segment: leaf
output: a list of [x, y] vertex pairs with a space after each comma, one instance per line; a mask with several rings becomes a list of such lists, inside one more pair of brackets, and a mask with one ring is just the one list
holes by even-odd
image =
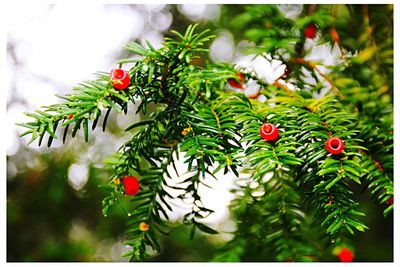
[[83, 123], [84, 135], [85, 142], [88, 142], [88, 119], [84, 118], [86, 119], [83, 119]]
[[102, 129], [104, 133], [105, 131], [106, 125], [109, 115], [111, 111], [111, 106], [107, 111], [103, 121], [103, 124]]
[[334, 222], [327, 228], [326, 232], [331, 234], [336, 232], [343, 224], [343, 219], [341, 217], [337, 217], [339, 218], [336, 218]]
[[313, 155], [309, 157], [308, 163], [311, 164], [315, 162], [323, 157], [327, 155], [327, 151], [325, 149], [321, 149], [321, 150], [315, 153], [313, 153]]
[[184, 36], [177, 31], [173, 30], [170, 30], [170, 32], [178, 36], [179, 38], [184, 39]]
[[95, 114], [94, 116], [94, 120], [92, 124], [92, 131], [96, 128], [98, 121], [100, 117], [101, 113], [99, 109], [96, 109], [94, 113]]
[[392, 212], [394, 205], [393, 204], [389, 206], [383, 211], [384, 217], [387, 217], [390, 213], [391, 212]]
[[376, 52], [376, 50], [374, 46], [369, 46], [371, 47], [368, 47], [363, 50], [352, 60], [353, 62], [358, 64], [362, 64], [372, 58]]
[[83, 119], [79, 119], [79, 120], [75, 122], [75, 125], [72, 131], [72, 137], [76, 137], [75, 136], [77, 132], [79, 128], [80, 130], [80, 125]]
[[328, 215], [321, 224], [322, 225], [324, 225], [330, 221], [328, 220], [330, 220], [336, 215], [339, 213], [339, 209], [337, 209], [335, 210]]
[[215, 230], [209, 227], [204, 224], [197, 222], [193, 220], [194, 223], [198, 229], [206, 233], [211, 234], [218, 234], [218, 231]]
[[[54, 138], [52, 134], [51, 137], [50, 135], [48, 141], [47, 146], [49, 147], [51, 146], [53, 139]], [[54, 123], [53, 128], [53, 132], [57, 129], [58, 123], [60, 121], [58, 121]]]
[[39, 130], [40, 137], [39, 138], [38, 146], [41, 146], [43, 140], [47, 127], [47, 125], [43, 124], [41, 124]]
[[145, 239], [147, 240], [149, 245], [155, 250], [155, 252], [159, 253], [161, 250], [161, 248], [157, 239], [154, 233], [154, 231], [147, 231], [145, 235]]
[[353, 227], [359, 231], [365, 232], [363, 231], [366, 229], [368, 229], [368, 227], [362, 223], [358, 221], [354, 220], [350, 218], [347, 218], [346, 221], [346, 223]]
[[354, 235], [354, 232], [349, 225], [345, 224], [345, 228], [349, 231], [350, 234]]
[[324, 168], [317, 172], [317, 175], [322, 176], [326, 174], [333, 173], [337, 173], [337, 172], [339, 169], [339, 167], [337, 166], [329, 168]]
[[342, 179], [342, 176], [339, 174], [338, 174], [335, 179], [331, 180], [328, 184], [328, 185], [325, 186], [325, 190], [327, 190], [337, 183], [338, 181]]
[[353, 209], [352, 208], [349, 212], [349, 214], [354, 215], [361, 216], [365, 216], [365, 213], [357, 211]]
[[148, 83], [149, 85], [152, 81], [155, 70], [155, 66], [154, 62], [149, 62], [148, 64], [149, 68], [148, 73]]
[[65, 144], [65, 142], [68, 130], [69, 126], [69, 124], [65, 126], [67, 127], [64, 128], [63, 139], [63, 144]]
[[148, 40], [145, 40], [145, 42], [150, 49], [150, 50], [155, 51], [156, 51], [156, 50]]
[[136, 54], [144, 56], [148, 56], [146, 55], [150, 52], [141, 45], [135, 42], [130, 42], [124, 46], [124, 48]]
[[129, 131], [130, 130], [141, 126], [150, 124], [154, 123], [154, 120], [143, 120], [141, 121], [140, 121], [129, 126], [125, 129], [125, 131]]

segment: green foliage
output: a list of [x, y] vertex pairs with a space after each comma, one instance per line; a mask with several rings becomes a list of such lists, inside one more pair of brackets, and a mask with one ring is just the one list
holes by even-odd
[[[237, 29], [245, 29], [244, 36], [257, 45], [248, 51], [258, 54], [271, 53], [272, 58], [281, 59], [289, 68], [284, 79], [291, 82], [297, 89], [291, 90], [277, 81], [268, 85], [253, 72], [227, 63], [213, 64], [199, 61], [207, 50], [204, 45], [213, 38], [207, 31], [195, 33], [196, 26], [189, 26], [184, 34], [174, 31], [175, 38], [166, 38], [163, 47], [155, 50], [149, 42], [146, 48], [134, 42], [125, 45], [126, 49], [141, 58], [119, 60], [117, 64], [134, 63], [130, 70], [131, 84], [126, 91], [117, 91], [111, 85], [107, 73], [99, 72], [96, 80], [83, 83], [74, 88], [75, 94], [64, 96], [65, 101], [26, 115], [36, 120], [32, 122], [18, 124], [29, 129], [22, 135], [31, 134], [31, 143], [39, 137], [39, 146], [47, 133], [49, 146], [56, 137], [57, 126], [64, 127], [63, 141], [65, 141], [69, 125], [73, 126], [72, 137], [82, 128], [87, 142], [90, 121], [94, 130], [102, 113], [106, 112], [103, 122], [103, 130], [111, 110], [128, 114], [128, 103], [137, 104], [136, 112], [147, 118], [126, 127], [131, 137], [108, 162], [114, 171], [107, 188], [110, 195], [103, 200], [103, 213], [107, 215], [111, 207], [126, 198], [120, 180], [126, 175], [138, 176], [141, 190], [124, 208], [130, 218], [125, 242], [133, 249], [126, 254], [133, 260], [145, 260], [150, 252], [160, 252], [159, 235], [170, 231], [168, 212], [173, 211], [169, 201], [178, 198], [192, 201], [192, 208], [183, 218], [183, 222], [192, 226], [192, 236], [197, 229], [210, 235], [219, 233], [200, 221], [214, 211], [204, 205], [198, 191], [200, 183], [206, 185], [205, 178], [208, 174], [216, 179], [221, 170], [233, 173], [240, 184], [231, 207], [237, 229], [232, 233], [234, 236], [213, 259], [217, 261], [236, 261], [249, 260], [249, 254], [273, 255], [272, 261], [318, 261], [328, 249], [351, 243], [351, 236], [370, 229], [360, 217], [368, 216], [353, 197], [355, 189], [366, 185], [375, 200], [384, 205], [393, 195], [393, 123], [392, 119], [393, 75], [391, 42], [385, 40], [393, 34], [386, 26], [371, 33], [372, 25], [381, 25], [390, 21], [378, 22], [379, 16], [368, 17], [369, 12], [366, 6], [306, 6], [298, 20], [286, 19], [274, 5], [259, 5], [248, 7], [231, 22]], [[334, 68], [326, 75], [319, 70], [319, 63], [305, 61], [303, 29], [310, 23], [315, 23], [322, 34], [318, 42], [332, 41], [328, 30], [338, 30], [342, 36], [350, 34], [336, 18], [343, 13], [344, 20], [361, 26], [354, 43], [339, 43], [344, 62]], [[262, 87], [261, 92], [266, 98], [265, 102], [248, 98], [243, 94], [226, 90], [227, 79], [234, 79], [239, 71], [244, 72], [246, 81], [251, 78]], [[279, 127], [279, 137], [277, 141], [268, 142], [260, 138], [259, 126], [268, 121]], [[345, 150], [339, 155], [329, 154], [325, 147], [325, 140], [335, 135], [345, 141]], [[172, 186], [179, 173], [174, 163], [183, 155], [187, 168], [187, 179]], [[316, 83], [309, 83], [304, 80], [304, 70], [308, 70]], [[358, 52], [357, 56], [349, 57], [342, 52], [344, 48]], [[332, 246], [327, 242], [318, 245], [323, 236], [337, 242]], [[179, 196], [175, 197], [168, 192], [167, 188], [179, 191]], [[387, 216], [394, 207], [390, 203], [383, 213]], [[139, 229], [140, 222], [148, 224], [149, 230]], [[390, 9], [379, 7], [379, 13], [391, 13]], [[312, 228], [315, 232], [312, 238], [309, 234]], [[250, 178], [240, 177], [246, 172]]]

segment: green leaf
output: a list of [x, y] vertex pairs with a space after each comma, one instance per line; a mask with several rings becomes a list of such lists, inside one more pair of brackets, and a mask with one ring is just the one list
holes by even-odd
[[155, 69], [155, 64], [153, 62], [149, 62], [148, 65], [149, 68], [148, 73], [148, 83], [150, 84], [153, 78], [154, 73]]
[[194, 224], [198, 227], [197, 228], [206, 233], [211, 234], [218, 234], [218, 231], [215, 230], [209, 227], [204, 224], [194, 221], [193, 220]]
[[337, 173], [339, 169], [339, 166], [335, 166], [335, 167], [328, 168], [324, 168], [317, 172], [317, 175], [322, 176], [326, 174], [333, 173]]
[[150, 52], [149, 51], [139, 44], [135, 42], [130, 42], [124, 46], [124, 48], [136, 54], [144, 56], [148, 56], [146, 55]]
[[335, 210], [328, 215], [321, 224], [321, 225], [325, 225], [327, 223], [335, 216], [339, 213], [339, 209], [337, 209]]
[[79, 120], [75, 122], [75, 125], [72, 131], [72, 137], [76, 137], [75, 136], [77, 132], [79, 128], [80, 130], [80, 125], [83, 119], [79, 119]]
[[145, 42], [150, 49], [152, 51], [156, 51], [156, 50], [148, 40], [145, 40]]
[[83, 123], [84, 135], [85, 142], [88, 142], [88, 119], [83, 119]]
[[391, 205], [389, 206], [383, 211], [384, 217], [387, 217], [393, 210], [394, 205]]
[[343, 220], [342, 217], [337, 217], [339, 218], [336, 218], [334, 222], [327, 228], [326, 232], [331, 234], [336, 232], [343, 224]]
[[141, 121], [140, 121], [129, 126], [124, 130], [127, 131], [128, 131], [141, 126], [146, 125], [153, 124], [154, 122], [154, 120], [143, 120]]
[[332, 179], [325, 187], [325, 190], [327, 190], [337, 183], [339, 181], [343, 178], [342, 177], [339, 173], [336, 177], [337, 178]]

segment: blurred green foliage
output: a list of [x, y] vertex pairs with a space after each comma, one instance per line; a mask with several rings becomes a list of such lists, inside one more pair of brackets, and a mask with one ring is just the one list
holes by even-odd
[[101, 213], [101, 201], [105, 194], [97, 186], [104, 183], [104, 179], [108, 175], [100, 169], [89, 166], [89, 180], [82, 190], [76, 191], [69, 185], [67, 175], [69, 166], [77, 159], [70, 147], [66, 149], [61, 148], [49, 153], [40, 153], [24, 148], [19, 152], [35, 159], [37, 166], [25, 166], [21, 163], [19, 154], [7, 158], [9, 168], [18, 168], [17, 174], [9, 178], [7, 184], [7, 261], [83, 261], [102, 260], [101, 256], [96, 259], [97, 242], [107, 239], [112, 239], [114, 243], [122, 233], [123, 226], [126, 222], [126, 217], [119, 211], [114, 212], [113, 220], [106, 220]]

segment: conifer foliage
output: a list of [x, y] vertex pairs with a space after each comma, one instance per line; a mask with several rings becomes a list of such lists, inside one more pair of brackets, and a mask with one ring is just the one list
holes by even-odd
[[[110, 112], [137, 113], [147, 117], [125, 128], [132, 135], [108, 162], [115, 171], [108, 185], [109, 195], [102, 201], [104, 216], [121, 197], [132, 199], [126, 213], [130, 218], [125, 242], [132, 248], [127, 254], [132, 260], [145, 260], [150, 252], [161, 252], [160, 235], [169, 233], [168, 210], [173, 211], [170, 202], [173, 198], [190, 199], [193, 207], [184, 217], [183, 223], [193, 225], [193, 235], [196, 229], [212, 235], [218, 232], [200, 221], [214, 211], [203, 205], [198, 189], [208, 174], [217, 179], [220, 171], [233, 174], [240, 185], [234, 192], [236, 196], [230, 206], [236, 226], [233, 237], [213, 258], [217, 261], [263, 260], [259, 255], [273, 255], [275, 261], [324, 261], [331, 255], [340, 255], [336, 260], [350, 261], [357, 258], [357, 250], [352, 244], [351, 237], [370, 230], [364, 219], [368, 215], [359, 208], [359, 204], [354, 198], [354, 192], [366, 187], [370, 192], [371, 200], [386, 207], [382, 219], [393, 211], [393, 56], [392, 5], [376, 6], [373, 11], [366, 5], [327, 6], [306, 5], [298, 18], [286, 18], [276, 5], [243, 6], [241, 13], [232, 15], [229, 25], [253, 44], [247, 52], [259, 57], [281, 61], [286, 67], [286, 72], [272, 83], [268, 82], [254, 70], [226, 63], [215, 64], [199, 60], [207, 57], [209, 43], [214, 37], [208, 30], [200, 31], [192, 24], [183, 34], [173, 30], [160, 49], [155, 49], [148, 41], [146, 47], [132, 41], [124, 47], [139, 58], [120, 59], [112, 72], [98, 72], [95, 80], [83, 82], [73, 88], [73, 93], [63, 96], [64, 103], [47, 106], [33, 113], [26, 113], [33, 121], [19, 124], [28, 130], [21, 135], [31, 135], [31, 142], [37, 140], [40, 146], [47, 136], [48, 147], [57, 138], [75, 137], [80, 130], [87, 142], [90, 128], [95, 130], [100, 120], [104, 131]], [[308, 52], [304, 43], [315, 41], [314, 46], [328, 42], [340, 50], [340, 62], [324, 73], [322, 63], [305, 59]], [[246, 96], [242, 91], [250, 79], [261, 87], [259, 94], [265, 96], [266, 101]], [[175, 165], [177, 158], [183, 158], [187, 166], [187, 179], [178, 183], [173, 182], [179, 174]], [[177, 198], [168, 193], [168, 187], [180, 192]], [[134, 103], [137, 110], [128, 110], [129, 103]], [[247, 173], [251, 178], [243, 178], [241, 173]], [[133, 67], [124, 69], [128, 63]]]

